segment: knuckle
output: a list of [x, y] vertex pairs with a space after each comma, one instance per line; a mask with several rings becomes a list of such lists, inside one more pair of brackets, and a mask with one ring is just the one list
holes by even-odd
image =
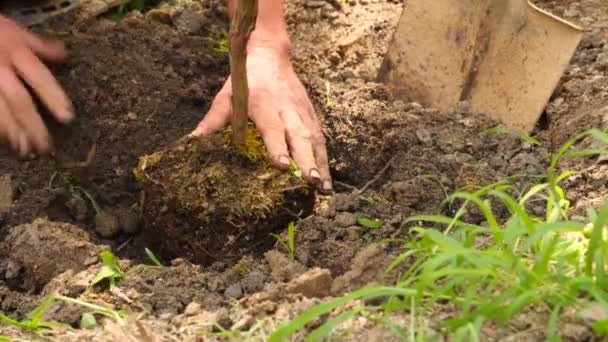
[[311, 132], [307, 129], [304, 127], [299, 126], [291, 130], [291, 137], [297, 140], [301, 140], [310, 141], [312, 136]]

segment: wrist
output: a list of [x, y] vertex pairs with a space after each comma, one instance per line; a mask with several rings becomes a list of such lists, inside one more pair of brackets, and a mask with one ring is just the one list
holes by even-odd
[[258, 48], [271, 49], [280, 54], [287, 57], [291, 48], [291, 41], [289, 36], [286, 30], [282, 32], [273, 32], [266, 30], [262, 28], [256, 28], [251, 34], [248, 44], [248, 49], [256, 49]]

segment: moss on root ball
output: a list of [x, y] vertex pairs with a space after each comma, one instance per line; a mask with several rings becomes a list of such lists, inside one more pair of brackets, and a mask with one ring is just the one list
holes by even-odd
[[172, 146], [150, 155], [141, 157], [134, 174], [144, 191], [140, 205], [144, 219], [144, 232], [164, 258], [182, 257], [196, 263], [207, 265], [218, 260], [228, 261], [240, 258], [243, 254], [262, 253], [276, 241], [270, 234], [286, 228], [289, 223], [312, 212], [315, 194], [314, 189], [288, 171], [279, 170], [271, 166], [262, 141], [256, 130], [250, 128], [246, 146], [237, 148], [230, 144], [230, 130], [200, 139], [185, 137]]

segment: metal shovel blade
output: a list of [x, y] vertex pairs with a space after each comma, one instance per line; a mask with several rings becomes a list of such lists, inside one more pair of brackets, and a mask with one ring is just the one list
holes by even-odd
[[564, 72], [583, 35], [582, 29], [539, 9], [527, 0], [406, 0], [403, 12], [378, 75], [379, 81], [387, 84], [395, 98], [414, 101], [446, 111], [455, 111], [461, 101], [468, 101], [472, 112], [483, 113], [501, 122], [512, 129], [528, 133], [532, 131], [545, 106]]

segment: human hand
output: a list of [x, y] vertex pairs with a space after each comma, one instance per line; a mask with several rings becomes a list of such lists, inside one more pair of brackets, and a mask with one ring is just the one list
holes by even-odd
[[26, 86], [30, 87], [40, 98], [58, 121], [65, 123], [69, 122], [73, 116], [70, 102], [57, 81], [48, 69], [41, 61], [38, 56], [53, 60], [61, 59], [66, 56], [62, 45], [58, 43], [43, 40], [19, 26], [14, 22], [0, 15], [0, 139], [10, 145], [12, 149], [22, 157], [35, 153], [47, 153], [51, 146], [50, 135], [44, 123]]
[[[249, 90], [249, 116], [261, 134], [273, 164], [280, 169], [289, 169], [290, 154], [302, 171], [304, 178], [318, 187], [321, 192], [328, 193], [332, 191], [332, 184], [329, 170], [326, 143], [312, 104], [303, 85], [298, 78], [290, 63], [287, 51], [278, 47], [266, 45], [258, 46], [250, 43], [248, 48], [247, 67]], [[231, 103], [232, 87], [230, 77], [214, 100], [208, 112], [191, 135], [198, 136], [208, 135], [225, 127], [231, 120]]]

